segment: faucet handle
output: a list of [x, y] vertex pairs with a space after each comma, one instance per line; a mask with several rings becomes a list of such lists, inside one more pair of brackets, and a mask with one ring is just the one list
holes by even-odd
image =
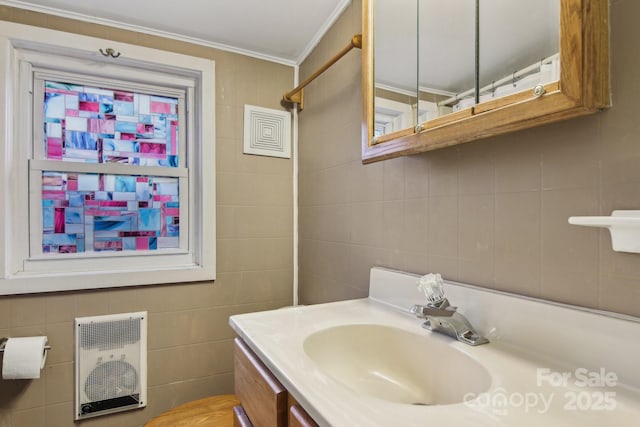
[[417, 288], [424, 294], [430, 305], [439, 306], [441, 302], [446, 300], [443, 288], [443, 280], [440, 274], [435, 274], [431, 273], [421, 277], [418, 281]]

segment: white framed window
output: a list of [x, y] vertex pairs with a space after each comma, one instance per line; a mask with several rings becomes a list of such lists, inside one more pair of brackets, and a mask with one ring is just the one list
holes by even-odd
[[[0, 125], [5, 130], [1, 138], [3, 172], [1, 179], [3, 208], [0, 214], [3, 257], [0, 263], [0, 294], [26, 293], [215, 279], [215, 197], [214, 62], [204, 59], [16, 24], [0, 23], [0, 53], [7, 66], [0, 73], [4, 89]], [[99, 53], [107, 46], [121, 55], [116, 58]]]

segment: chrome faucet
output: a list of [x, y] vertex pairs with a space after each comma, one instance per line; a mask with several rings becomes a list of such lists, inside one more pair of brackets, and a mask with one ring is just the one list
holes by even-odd
[[442, 282], [440, 275], [432, 275], [423, 276], [419, 283], [419, 289], [423, 291], [429, 302], [425, 305], [414, 305], [411, 310], [411, 313], [426, 320], [422, 326], [429, 330], [450, 336], [464, 343], [474, 346], [484, 344], [489, 342], [489, 340], [477, 333], [466, 318], [458, 312], [456, 307], [451, 306], [445, 296], [441, 286]]

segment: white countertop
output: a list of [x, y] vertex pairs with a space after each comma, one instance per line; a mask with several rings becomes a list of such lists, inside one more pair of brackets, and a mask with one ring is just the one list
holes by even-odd
[[[615, 387], [581, 387], [576, 379], [577, 369], [588, 376], [597, 374], [590, 363], [576, 364], [574, 355], [559, 361], [547, 351], [536, 352], [503, 339], [494, 331], [482, 331], [492, 340], [489, 344], [473, 347], [421, 328], [421, 321], [408, 313], [378, 301], [371, 298], [308, 306], [292, 307], [273, 311], [235, 315], [230, 318], [230, 324], [308, 413], [322, 426], [404, 427], [433, 425], [454, 426], [633, 426], [640, 425], [640, 390], [624, 383], [626, 375], [619, 375]], [[337, 325], [372, 324], [395, 327], [432, 339], [439, 340], [456, 350], [464, 353], [485, 367], [492, 379], [488, 391], [473, 402], [446, 405], [420, 406], [396, 403], [360, 395], [324, 373], [305, 352], [303, 347], [305, 339], [314, 333]], [[571, 377], [565, 386], [555, 386], [548, 381], [539, 381], [539, 369], [547, 369], [551, 372], [570, 373]], [[604, 361], [598, 373], [615, 374], [618, 368]], [[447, 364], [446, 360], [432, 361], [427, 354], [415, 354], [415, 358], [424, 358], [425, 362]], [[637, 366], [638, 353], [625, 355]], [[452, 304], [460, 306], [463, 313], [462, 303], [455, 299]], [[509, 403], [503, 406], [501, 398], [506, 398]], [[576, 347], [575, 352], [579, 355], [583, 350]]]

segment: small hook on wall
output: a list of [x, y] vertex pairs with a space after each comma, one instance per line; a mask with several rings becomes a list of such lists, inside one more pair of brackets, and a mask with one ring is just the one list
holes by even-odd
[[102, 55], [106, 57], [111, 56], [109, 57], [115, 58], [119, 57], [121, 54], [120, 52], [116, 52], [115, 50], [111, 48], [107, 48], [106, 51], [103, 51], [100, 47], [99, 51]]

